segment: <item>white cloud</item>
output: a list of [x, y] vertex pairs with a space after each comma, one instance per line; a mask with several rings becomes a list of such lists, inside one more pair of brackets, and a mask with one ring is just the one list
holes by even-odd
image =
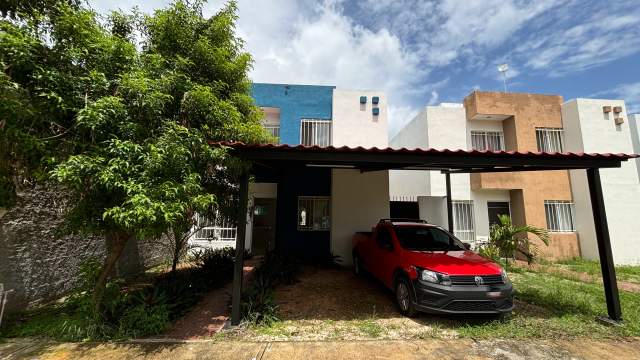
[[[341, 12], [340, 4], [330, 1], [312, 6], [303, 7], [294, 2], [270, 1], [240, 2], [238, 33], [245, 39], [247, 50], [253, 55], [255, 62], [251, 77], [256, 82], [294, 83], [334, 85], [341, 88], [376, 89], [385, 91], [395, 109], [403, 109], [411, 105], [410, 101], [416, 96], [421, 96], [427, 91], [421, 83], [428, 73], [420, 67], [420, 61], [416, 54], [406, 49], [398, 37], [385, 28], [373, 31], [357, 24]], [[407, 112], [395, 110], [389, 113], [391, 127], [401, 120], [396, 116], [404, 116]]]
[[588, 96], [590, 97], [600, 97], [605, 96], [625, 100], [628, 115], [629, 114], [636, 113], [640, 113], [640, 82], [633, 83], [629, 83], [619, 84], [609, 89], [605, 90], [599, 91]]

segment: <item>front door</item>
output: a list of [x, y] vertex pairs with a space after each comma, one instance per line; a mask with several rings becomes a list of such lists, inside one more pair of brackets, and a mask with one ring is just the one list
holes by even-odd
[[498, 215], [506, 215], [510, 216], [510, 206], [509, 202], [488, 202], [488, 218], [490, 227], [495, 224], [499, 224], [499, 220]]
[[272, 250], [275, 245], [275, 234], [276, 212], [276, 199], [270, 198], [255, 198], [254, 201], [252, 229], [252, 254], [257, 255], [262, 255], [266, 253], [267, 249]]

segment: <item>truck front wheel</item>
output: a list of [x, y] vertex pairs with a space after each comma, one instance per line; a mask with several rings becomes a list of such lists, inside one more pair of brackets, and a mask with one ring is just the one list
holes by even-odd
[[417, 315], [417, 311], [414, 305], [415, 301], [415, 297], [408, 281], [403, 275], [397, 279], [395, 289], [396, 300], [396, 304], [401, 313], [405, 316], [410, 317], [414, 317]]

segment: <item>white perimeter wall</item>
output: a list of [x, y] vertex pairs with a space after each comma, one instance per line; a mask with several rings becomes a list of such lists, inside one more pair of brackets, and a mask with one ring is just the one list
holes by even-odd
[[341, 264], [348, 265], [352, 264], [352, 236], [359, 231], [370, 231], [380, 219], [389, 217], [389, 176], [388, 171], [383, 171], [362, 173], [358, 170], [333, 169], [332, 173], [331, 224], [331, 253], [340, 257]]
[[[620, 100], [588, 99], [574, 99], [563, 104], [562, 112], [565, 135], [566, 150], [574, 152], [596, 152], [629, 153], [633, 152], [631, 132], [624, 102]], [[622, 167], [613, 169], [601, 169], [600, 173], [614, 260], [618, 264], [640, 264], [640, 222], [637, 217], [640, 213], [640, 185], [635, 161], [622, 162]], [[586, 174], [584, 170], [570, 171], [572, 189], [576, 210], [576, 224], [583, 258], [598, 259], [598, 253]], [[615, 125], [613, 112], [606, 116], [601, 109], [605, 106], [620, 106], [624, 109], [618, 116], [624, 118], [624, 124]]]
[[[381, 91], [371, 91], [349, 90], [333, 89], [332, 122], [332, 144], [335, 146], [346, 146], [355, 147], [359, 146], [385, 148], [388, 146], [388, 129], [387, 106], [387, 96]], [[379, 115], [375, 116], [372, 113], [372, 108], [376, 106], [380, 109]], [[379, 96], [379, 105], [373, 105], [372, 101], [373, 96]], [[367, 100], [366, 104], [360, 104], [360, 96], [366, 96]]]

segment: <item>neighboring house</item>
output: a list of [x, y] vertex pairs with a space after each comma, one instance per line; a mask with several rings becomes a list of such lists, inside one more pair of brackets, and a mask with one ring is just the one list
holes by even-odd
[[[577, 99], [563, 104], [561, 96], [529, 94], [485, 92], [475, 91], [466, 97], [463, 104], [442, 104], [438, 106], [428, 106], [394, 136], [390, 143], [391, 147], [485, 150], [564, 152], [633, 152], [631, 130], [624, 113], [624, 105], [621, 101]], [[546, 228], [551, 232], [551, 245], [540, 248], [543, 253], [552, 257], [584, 256], [590, 258], [597, 256], [589, 196], [584, 171], [546, 171], [544, 172], [451, 174], [455, 234], [466, 242], [480, 243], [488, 240], [490, 225], [496, 222], [499, 214], [509, 214], [516, 224], [528, 224]], [[624, 163], [622, 172], [601, 171], [615, 261], [622, 263], [640, 263], [640, 250], [630, 251], [629, 243], [640, 230], [640, 223], [626, 219], [639, 212], [640, 197], [636, 162]], [[447, 227], [445, 176], [438, 172], [392, 171], [390, 175], [391, 216], [416, 216]], [[627, 200], [618, 199], [617, 193], [628, 193]], [[607, 116], [604, 106], [611, 106]]]
[[[276, 247], [276, 243], [299, 255], [309, 257], [324, 257], [330, 254], [338, 256], [346, 264], [351, 263], [351, 237], [357, 231], [367, 230], [380, 219], [389, 216], [389, 206], [388, 171], [375, 171], [362, 173], [358, 170], [321, 167], [311, 167], [301, 163], [299, 169], [293, 168], [283, 172], [259, 173], [250, 185], [249, 210], [246, 247], [252, 254], [261, 254]], [[388, 146], [387, 99], [382, 91], [342, 90], [329, 86], [272, 84], [255, 83], [251, 92], [256, 103], [266, 113], [262, 124], [277, 138], [280, 144], [312, 146], [358, 146], [384, 148]], [[227, 240], [219, 236], [209, 241], [210, 235], [199, 232], [190, 243], [217, 247], [234, 245], [235, 232]], [[218, 227], [214, 224], [206, 231], [215, 232]]]

